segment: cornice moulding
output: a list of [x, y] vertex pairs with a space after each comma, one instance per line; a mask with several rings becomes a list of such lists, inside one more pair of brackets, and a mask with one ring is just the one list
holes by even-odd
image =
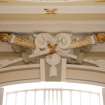
[[67, 64], [67, 68], [70, 69], [70, 68], [76, 70], [74, 69], [79, 70], [77, 69], [82, 70], [83, 70], [86, 71], [84, 70], [89, 71], [87, 70], [97, 72], [99, 71], [100, 72], [105, 72], [105, 68], [96, 67], [83, 65], [79, 65]]
[[13, 71], [18, 71], [16, 70], [20, 71], [18, 70], [24, 70], [25, 68], [25, 70], [29, 69], [27, 70], [31, 69], [29, 70], [34, 69], [40, 69], [40, 64], [30, 64], [26, 65], [22, 65], [12, 66], [5, 68], [0, 69], [0, 72], [4, 72]]
[[84, 14], [89, 13], [96, 13], [100, 14], [105, 13], [105, 7], [104, 5], [100, 5], [92, 6], [93, 5], [87, 6], [50, 6], [52, 5], [48, 6], [28, 6], [22, 5], [24, 6], [20, 5], [14, 5], [10, 6], [6, 5], [0, 5], [0, 14], [43, 14], [47, 13], [43, 10], [46, 8], [48, 9], [52, 9], [56, 8], [57, 10], [57, 12], [55, 13], [60, 14], [70, 14], [75, 13], [79, 14], [80, 13], [86, 13]]
[[86, 1], [83, 0], [74, 2], [70, 2], [66, 1], [67, 2], [63, 1], [57, 1], [59, 2], [54, 1], [56, 2], [52, 1], [54, 2], [49, 1], [48, 3], [48, 1], [44, 2], [43, 1], [39, 2], [41, 1], [37, 2], [31, 2], [33, 1], [27, 2], [23, 1], [9, 0], [1, 0], [0, 3], [1, 6], [2, 4], [9, 5], [24, 5], [28, 6], [32, 5], [37, 6], [35, 5], [40, 6], [45, 5], [43, 6], [52, 5], [65, 6], [70, 6], [75, 5], [73, 6], [78, 5], [89, 5], [87, 6], [92, 5], [105, 5], [105, 1], [104, 3], [105, 0], [84, 0]]
[[16, 21], [0, 21], [0, 31], [13, 32], [71, 32], [75, 33], [82, 32], [104, 32], [105, 30], [105, 21], [90, 21], [92, 20], [88, 21], [59, 21], [61, 20], [57, 21], [34, 21], [36, 20], [32, 21], [18, 21], [14, 20]]

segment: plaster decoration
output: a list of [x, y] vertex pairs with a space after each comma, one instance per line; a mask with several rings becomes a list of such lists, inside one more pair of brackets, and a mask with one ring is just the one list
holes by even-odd
[[11, 38], [10, 43], [14, 43], [15, 41], [16, 36], [14, 34], [10, 36], [12, 37]]
[[78, 52], [77, 59], [77, 63], [82, 64], [83, 62], [84, 57], [85, 59], [84, 55], [85, 57], [85, 53], [81, 52]]
[[44, 9], [46, 15], [47, 14], [56, 14], [58, 9], [56, 8], [51, 9], [47, 8]]
[[[70, 59], [68, 58], [73, 59], [78, 61], [78, 56], [74, 54], [68, 53], [59, 52], [59, 54], [62, 58], [63, 57], [67, 58]], [[98, 67], [97, 63], [93, 60], [85, 58], [83, 58], [82, 61], [83, 62], [90, 64], [91, 64]]]
[[37, 36], [37, 34], [35, 33], [33, 33], [33, 37], [36, 38]]
[[58, 33], [56, 36], [57, 43], [59, 48], [64, 49], [68, 49], [69, 48], [71, 43], [72, 43], [72, 34], [70, 33], [71, 34], [67, 33], [65, 33], [61, 32], [63, 33]]
[[50, 68], [49, 77], [57, 77], [57, 67], [52, 65]]
[[92, 32], [92, 34], [87, 36], [83, 38], [81, 38], [78, 40], [76, 40], [72, 41], [72, 34], [70, 33], [66, 33], [64, 32], [56, 34], [56, 36], [52, 36], [50, 33], [42, 32], [36, 35], [34, 33], [35, 39], [35, 43], [32, 42], [32, 41], [25, 38], [24, 39], [18, 36], [19, 35], [14, 36], [15, 34], [14, 35], [11, 33], [12, 34], [8, 33], [10, 34], [6, 33], [1, 33], [0, 38], [1, 41], [7, 42], [13, 44], [14, 44], [28, 48], [32, 48], [35, 49], [37, 47], [41, 49], [47, 48], [48, 46], [48, 44], [53, 45], [57, 44], [58, 47], [62, 49], [78, 48], [86, 46], [91, 45], [102, 42], [105, 42], [105, 33], [96, 33], [94, 36]]
[[22, 55], [23, 61], [28, 64], [29, 62], [30, 64], [30, 60], [28, 54], [25, 52], [23, 52]]
[[72, 42], [72, 45], [71, 43], [70, 48], [77, 48], [84, 47], [90, 45], [92, 45], [96, 43], [96, 40], [94, 35], [89, 35], [89, 36], [82, 38], [79, 39]]
[[96, 36], [96, 41], [99, 42], [105, 42], [105, 33], [103, 32], [99, 33], [97, 33]]
[[[8, 66], [17, 62], [23, 61], [28, 62], [28, 60], [29, 59], [42, 56], [47, 56], [52, 58], [50, 59], [48, 64], [53, 66], [51, 67], [54, 69], [53, 65], [54, 66], [58, 64], [54, 64], [58, 61], [56, 59], [60, 58], [58, 56], [69, 58], [70, 58], [74, 59], [78, 61], [78, 57], [78, 56], [73, 53], [72, 51], [77, 48], [81, 48], [85, 46], [92, 45], [97, 43], [104, 42], [105, 34], [105, 33], [96, 33], [94, 36], [92, 32], [92, 34], [79, 39], [74, 41], [72, 39], [72, 34], [70, 33], [63, 32], [52, 35], [51, 33], [45, 32], [41, 32], [38, 34], [32, 33], [32, 34], [34, 37], [35, 42], [34, 42], [31, 40], [24, 38], [23, 39], [21, 35], [19, 35], [11, 33], [1, 33], [0, 38], [1, 41], [7, 42], [11, 44], [17, 45], [22, 47], [23, 50], [24, 48], [33, 50], [29, 56], [28, 55], [28, 59], [26, 55], [24, 56], [25, 52], [23, 55], [23, 58], [20, 58], [7, 63], [8, 64], [4, 64], [2, 67]], [[83, 58], [82, 60], [87, 63], [93, 64], [97, 66], [97, 65], [94, 61], [85, 59]], [[54, 61], [53, 63], [53, 58], [55, 58]], [[80, 57], [79, 60], [80, 58], [79, 62], [81, 59]], [[15, 37], [12, 36], [16, 35], [15, 36]], [[49, 63], [52, 62], [50, 64]], [[55, 57], [52, 57], [53, 56]]]
[[38, 67], [40, 67], [41, 79], [43, 81], [45, 81], [45, 59], [41, 58], [40, 61], [40, 66]]
[[[51, 6], [50, 4], [46, 5], [42, 5], [39, 3], [38, 5], [37, 3], [34, 5], [24, 5], [24, 2], [23, 5], [17, 5], [15, 4], [11, 6], [12, 5], [4, 5], [6, 4], [2, 5], [4, 6], [0, 5], [1, 10], [0, 8], [0, 14], [24, 14], [22, 15], [27, 14], [42, 14], [43, 12], [43, 10], [44, 8], [50, 10], [47, 12], [52, 13], [53, 13], [53, 10], [55, 14], [56, 12], [60, 14], [105, 14], [105, 6], [100, 4], [97, 5], [99, 6], [93, 5], [87, 5], [87, 3], [86, 1], [86, 5], [83, 6], [79, 5], [74, 5], [70, 6], [71, 2], [70, 5], [67, 1], [67, 0], [66, 1], [63, 5], [62, 3], [62, 5], [59, 3], [51, 3]], [[58, 11], [55, 11], [52, 9], [56, 9], [56, 7]], [[12, 0], [13, 2], [18, 1], [16, 0]], [[38, 1], [36, 0], [28, 0], [31, 1]], [[93, 4], [96, 2], [94, 1], [91, 3]], [[39, 0], [42, 2], [45, 0]], [[84, 1], [83, 3], [85, 2], [84, 0], [80, 0], [80, 1]], [[11, 0], [8, 0], [9, 3]], [[26, 4], [30, 4], [29, 2]], [[55, 2], [55, 0], [52, 0], [53, 1]], [[6, 0], [1, 0], [4, 1]], [[59, 1], [61, 0], [56, 0]], [[44, 13], [46, 12], [45, 10]], [[21, 0], [23, 1], [25, 0]], [[48, 0], [50, 1], [52, 1], [50, 0]], [[88, 0], [90, 1], [92, 0]], [[68, 5], [65, 5], [66, 4]]]
[[22, 52], [22, 50], [21, 46], [19, 46], [12, 44], [11, 47], [14, 52], [18, 53]]
[[61, 57], [57, 54], [53, 54], [46, 56], [46, 62], [50, 65], [56, 65], [60, 63]]
[[36, 47], [40, 49], [46, 49], [47, 48], [49, 43], [51, 43], [53, 38], [52, 37], [50, 34], [51, 33], [40, 33], [36, 36], [35, 41]]
[[[100, 69], [105, 71], [105, 60], [101, 59], [97, 60], [89, 59], [84, 57], [82, 60], [82, 64], [84, 61], [85, 63], [93, 65], [93, 67], [97, 67], [100, 68]], [[78, 61], [78, 56], [70, 54], [64, 54], [66, 55], [62, 54], [63, 57], [70, 58], [74, 59]], [[81, 61], [81, 60], [80, 59], [80, 61]]]
[[50, 69], [49, 75], [50, 77], [57, 76], [57, 69], [56, 65], [60, 63], [61, 59], [61, 57], [57, 54], [53, 54], [46, 56], [46, 62], [51, 66]]
[[[37, 53], [37, 51], [28, 56], [29, 59], [42, 56], [43, 55], [44, 56], [49, 54], [49, 50], [47, 49], [43, 51], [38, 51]], [[16, 63], [20, 62], [24, 60], [24, 58], [20, 57], [16, 58], [18, 59], [11, 60], [6, 63], [2, 63], [4, 64], [0, 66], [0, 69], [6, 67], [7, 67]]]
[[18, 35], [16, 35], [12, 33], [7, 33], [3, 32], [5, 33], [0, 33], [0, 41], [9, 42], [7, 43], [13, 44], [24, 47], [29, 48], [35, 48], [35, 47], [32, 41], [29, 40], [25, 38], [23, 38]]

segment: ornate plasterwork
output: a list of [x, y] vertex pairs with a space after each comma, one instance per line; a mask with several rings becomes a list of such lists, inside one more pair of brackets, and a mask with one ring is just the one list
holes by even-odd
[[[102, 63], [105, 61], [101, 61], [101, 64], [99, 61], [91, 60], [85, 58], [78, 55], [81, 55], [81, 53], [86, 53], [82, 50], [77, 52], [79, 54], [75, 54], [75, 49], [79, 50], [82, 48], [86, 49], [87, 46], [96, 44], [97, 43], [104, 42], [105, 40], [105, 33], [88, 34], [87, 36], [82, 36], [84, 35], [79, 36], [75, 36], [71, 33], [63, 32], [57, 33], [53, 35], [53, 34], [47, 32], [43, 32], [39, 33], [35, 33], [31, 35], [32, 40], [25, 38], [24, 34], [22, 38], [22, 35], [18, 35], [14, 33], [1, 33], [0, 38], [1, 41], [7, 42], [11, 44], [12, 45], [20, 46], [21, 49], [20, 52], [22, 56], [22, 57], [19, 58], [12, 61], [10, 61], [6, 63], [1, 64], [0, 68], [3, 69], [1, 68], [7, 67], [14, 64], [18, 62], [24, 61], [26, 63], [30, 63], [30, 59], [39, 57], [44, 57], [46, 61], [46, 63], [50, 66], [49, 69], [49, 76], [54, 77], [52, 76], [57, 76], [57, 65], [61, 63], [61, 59], [63, 58], [68, 59], [72, 59], [75, 60], [77, 64], [78, 63], [82, 65], [83, 63], [87, 63], [88, 64], [93, 65], [96, 67], [104, 68], [104, 64]], [[32, 53], [27, 53], [27, 51], [28, 50]], [[72, 60], [71, 61], [70, 63], [73, 64]], [[80, 62], [77, 60], [81, 60]], [[28, 37], [30, 37], [29, 35]]]
[[36, 35], [35, 40], [35, 45], [38, 45], [36, 47], [40, 49], [46, 49], [48, 46], [48, 44], [53, 42], [53, 37], [49, 34], [51, 33], [38, 33], [40, 34]]
[[[32, 6], [28, 5], [29, 6], [25, 5], [23, 6], [19, 5], [15, 5], [15, 4], [11, 6], [12, 5], [5, 5], [5, 3], [3, 7], [1, 4], [0, 9], [1, 7], [0, 12], [0, 14], [6, 13], [7, 14], [46, 14], [44, 13], [51, 14], [56, 14], [54, 13], [63, 14], [70, 14], [74, 13], [76, 14], [81, 13], [90, 14], [88, 13], [93, 14], [93, 13], [100, 14], [98, 13], [103, 14], [105, 13], [105, 6], [103, 5], [98, 4], [98, 6], [92, 5], [87, 6], [87, 4], [83, 6], [79, 5], [81, 6], [77, 6], [75, 5], [71, 6], [70, 7], [71, 3], [69, 4], [67, 1], [67, 5], [65, 2], [64, 5], [58, 3], [57, 2], [55, 6], [55, 3], [52, 3], [52, 5], [46, 5], [48, 6], [37, 4], [35, 5], [37, 6], [31, 5]], [[92, 3], [94, 3], [93, 1]], [[30, 4], [29, 2], [28, 4]]]
[[56, 36], [57, 44], [58, 42], [58, 47], [62, 49], [68, 49], [69, 48], [71, 43], [72, 43], [72, 34], [66, 33], [58, 33]]
[[49, 76], [53, 77], [51, 76], [57, 76], [57, 69], [56, 65], [60, 63], [61, 61], [61, 57], [57, 54], [52, 54], [47, 56], [46, 57], [46, 62], [52, 67], [48, 68], [50, 69]]

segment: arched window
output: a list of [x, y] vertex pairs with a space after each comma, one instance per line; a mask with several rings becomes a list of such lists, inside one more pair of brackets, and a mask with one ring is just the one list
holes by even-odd
[[70, 83], [66, 83], [60, 82], [62, 83], [52, 82], [53, 83], [46, 82], [43, 82], [39, 83], [29, 83], [25, 84], [17, 85], [8, 86], [4, 87], [4, 100], [3, 105], [102, 105], [102, 96], [101, 94], [102, 88], [98, 86], [88, 85], [80, 84]]

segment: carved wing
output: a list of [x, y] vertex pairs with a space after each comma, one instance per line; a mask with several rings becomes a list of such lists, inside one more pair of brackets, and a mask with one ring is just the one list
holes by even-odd
[[75, 48], [84, 47], [85, 46], [94, 44], [99, 43], [105, 42], [105, 33], [96, 33], [98, 34], [88, 36], [84, 38], [77, 41], [72, 42], [70, 46], [70, 48]]
[[24, 38], [24, 39], [20, 36], [10, 34], [6, 33], [1, 33], [0, 36], [0, 41], [7, 42], [11, 44], [19, 45], [20, 46], [28, 48], [35, 48], [35, 46], [33, 42], [29, 40]]
[[9, 36], [8, 33], [0, 33], [0, 41], [9, 42], [11, 38], [10, 34]]
[[100, 33], [96, 34], [96, 41], [99, 42], [105, 42], [105, 33]]

